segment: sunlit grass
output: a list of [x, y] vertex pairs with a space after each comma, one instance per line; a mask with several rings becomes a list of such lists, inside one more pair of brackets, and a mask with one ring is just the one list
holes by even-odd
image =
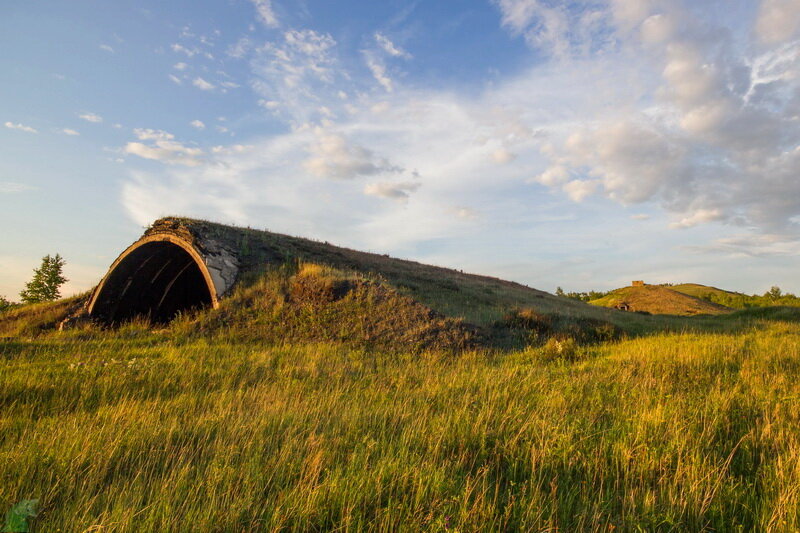
[[775, 323], [733, 334], [665, 334], [598, 346], [539, 347], [515, 352], [471, 351], [460, 354], [425, 352], [415, 355], [350, 348], [331, 343], [274, 345], [158, 334], [137, 323], [113, 333], [86, 330], [4, 342], [0, 354], [0, 512], [22, 499], [40, 498], [43, 510], [34, 523], [35, 531], [159, 531], [486, 530], [797, 531], [800, 519], [800, 327], [787, 323]]

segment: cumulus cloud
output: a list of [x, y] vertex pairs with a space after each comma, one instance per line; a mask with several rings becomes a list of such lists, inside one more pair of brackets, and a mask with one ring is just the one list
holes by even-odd
[[32, 127], [24, 125], [20, 123], [14, 123], [10, 121], [6, 121], [4, 124], [6, 128], [22, 131], [28, 133], [38, 133], [38, 130]]
[[722, 220], [724, 215], [720, 209], [699, 209], [698, 210], [685, 217], [680, 220], [670, 224], [670, 227], [675, 228], [690, 228], [703, 223]]
[[175, 70], [182, 71], [187, 69], [188, 67], [187, 63], [183, 62], [177, 62], [173, 67]]
[[310, 149], [311, 156], [304, 163], [304, 168], [313, 175], [321, 177], [341, 179], [350, 179], [360, 176], [369, 176], [381, 173], [391, 173], [402, 172], [401, 168], [392, 165], [384, 158], [377, 157], [369, 150], [347, 140], [344, 136], [319, 129], [316, 134], [317, 139]]
[[759, 7], [755, 26], [755, 30], [762, 43], [773, 44], [783, 42], [793, 37], [800, 26], [800, 0], [762, 0]]
[[200, 120], [196, 119], [192, 121], [191, 120], [190, 125], [196, 129], [200, 130], [204, 130], [206, 127], [204, 123]]
[[78, 115], [80, 119], [93, 123], [102, 123], [104, 118], [94, 113], [88, 112], [84, 113]]
[[[544, 152], [552, 162], [535, 180], [542, 184], [563, 190], [571, 199], [586, 198], [587, 191], [566, 176], [596, 183], [596, 191], [625, 204], [656, 201], [678, 217], [672, 228], [683, 228], [718, 221], [754, 226], [766, 231], [799, 229], [791, 214], [800, 212], [800, 184], [787, 177], [800, 169], [797, 150], [800, 128], [792, 107], [800, 87], [800, 64], [787, 45], [763, 51], [752, 57], [742, 57], [740, 43], [731, 38], [709, 39], [713, 23], [677, 3], [662, 4], [656, 11], [651, 2], [615, 1], [615, 17], [634, 38], [625, 44], [642, 57], [654, 73], [652, 92], [638, 96], [656, 101], [652, 106], [618, 108], [612, 115], [599, 109], [571, 129], [557, 133]], [[788, 21], [792, 16], [792, 2], [763, 1], [755, 31], [761, 37], [765, 22], [778, 9]], [[769, 35], [781, 34], [780, 42], [796, 30], [790, 29], [769, 30]], [[719, 36], [728, 30], [715, 28]]]
[[512, 152], [505, 148], [499, 148], [492, 152], [491, 156], [494, 161], [499, 164], [505, 164], [509, 163], [518, 157]]
[[393, 200], [403, 202], [407, 202], [411, 193], [415, 192], [421, 185], [415, 182], [401, 182], [397, 183], [385, 182], [378, 182], [365, 185], [364, 190], [364, 194]]
[[562, 188], [569, 198], [576, 202], [581, 202], [593, 193], [597, 187], [598, 183], [592, 180], [573, 180], [564, 184]]
[[73, 129], [67, 128], [65, 128], [60, 131], [66, 135], [71, 136], [79, 136], [80, 134], [79, 132]]
[[196, 167], [204, 164], [202, 149], [195, 147], [189, 147], [175, 140], [175, 136], [162, 130], [144, 129], [135, 129], [134, 133], [139, 140], [144, 142], [129, 142], [123, 147], [123, 152], [146, 159], [155, 160], [167, 164], [174, 165], [174, 164], [192, 167]]
[[211, 91], [215, 89], [215, 85], [207, 81], [201, 77], [197, 77], [192, 81], [192, 85], [202, 90], [207, 91]]

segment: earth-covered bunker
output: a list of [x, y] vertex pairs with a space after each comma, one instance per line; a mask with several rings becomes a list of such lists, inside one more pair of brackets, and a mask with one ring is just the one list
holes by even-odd
[[236, 279], [238, 271], [238, 262], [234, 254], [220, 242], [200, 232], [192, 232], [182, 224], [171, 224], [168, 219], [162, 219], [147, 231], [144, 236], [129, 247], [117, 258], [94, 291], [88, 305], [88, 314], [94, 319], [107, 324], [118, 324], [139, 316], [145, 316], [155, 323], [166, 323], [180, 312], [207, 306], [218, 307], [219, 300], [232, 286]]

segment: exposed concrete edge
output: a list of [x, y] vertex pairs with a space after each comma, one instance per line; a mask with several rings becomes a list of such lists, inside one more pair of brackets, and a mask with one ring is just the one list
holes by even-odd
[[87, 314], [92, 315], [97, 300], [110, 276], [122, 261], [135, 250], [146, 244], [154, 242], [167, 242], [177, 245], [187, 252], [196, 262], [205, 280], [210, 292], [213, 308], [218, 307], [220, 299], [229, 291], [235, 282], [238, 274], [238, 262], [235, 256], [215, 241], [210, 241], [199, 247], [187, 239], [168, 232], [157, 232], [149, 232], [123, 251], [109, 268], [106, 274], [94, 290], [86, 308]]

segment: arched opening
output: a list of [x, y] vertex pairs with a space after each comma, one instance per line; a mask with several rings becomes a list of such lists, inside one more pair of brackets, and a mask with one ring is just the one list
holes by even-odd
[[206, 268], [193, 254], [182, 246], [168, 240], [153, 240], [137, 244], [126, 250], [114, 264], [95, 292], [89, 307], [90, 315], [107, 324], [118, 324], [139, 316], [147, 317], [154, 323], [167, 323], [180, 312], [212, 305], [216, 300]]

